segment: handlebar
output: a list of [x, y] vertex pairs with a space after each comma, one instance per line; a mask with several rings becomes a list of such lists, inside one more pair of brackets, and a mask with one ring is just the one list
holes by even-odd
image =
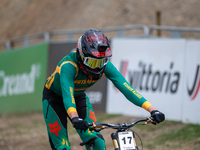
[[103, 123], [88, 123], [89, 129], [92, 131], [93, 130], [98, 132], [104, 129], [109, 128], [120, 130], [126, 130], [141, 122], [146, 122], [142, 125], [153, 123], [152, 124], [156, 125], [156, 123], [152, 117], [148, 117], [144, 119], [139, 119], [132, 122], [128, 124], [127, 123], [119, 124], [115, 125], [117, 124]]

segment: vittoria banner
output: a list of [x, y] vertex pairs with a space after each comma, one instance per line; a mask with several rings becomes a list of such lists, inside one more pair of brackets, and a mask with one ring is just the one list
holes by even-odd
[[[116, 38], [112, 40], [112, 47], [113, 56], [111, 60], [112, 62], [131, 85], [137, 91], [142, 95], [155, 107], [166, 114], [166, 118], [172, 120], [176, 120], [185, 122], [200, 123], [200, 120], [194, 117], [198, 118], [197, 106], [200, 106], [200, 96], [199, 92], [200, 84], [200, 41], [190, 41], [182, 39], [177, 40], [171, 39], [147, 39], [120, 39]], [[131, 104], [114, 86], [111, 82], [108, 83], [107, 106], [107, 113], [120, 113], [128, 115], [143, 116], [147, 116], [150, 114], [143, 109]], [[113, 103], [115, 103], [115, 107], [113, 107]]]
[[187, 123], [187, 122], [198, 123], [200, 124], [199, 114], [200, 102], [200, 41], [187, 41], [186, 44], [186, 52], [184, 72], [185, 77], [183, 81], [184, 83], [183, 88], [184, 86], [183, 93], [183, 97], [182, 102], [183, 100], [182, 109], [183, 107], [182, 114], [183, 118], [182, 120]]

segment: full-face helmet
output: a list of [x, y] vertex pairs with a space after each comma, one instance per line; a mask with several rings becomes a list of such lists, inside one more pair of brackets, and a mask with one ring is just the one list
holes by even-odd
[[87, 30], [79, 39], [77, 43], [77, 55], [78, 63], [80, 68], [90, 79], [95, 80], [102, 76], [103, 72], [108, 61], [111, 56], [112, 56], [110, 47], [107, 38], [101, 31], [93, 29], [89, 29], [91, 30]]

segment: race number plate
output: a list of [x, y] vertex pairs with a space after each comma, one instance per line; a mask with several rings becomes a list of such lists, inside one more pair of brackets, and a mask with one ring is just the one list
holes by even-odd
[[126, 131], [124, 132], [118, 132], [118, 136], [120, 148], [122, 150], [135, 150], [136, 149], [135, 144], [133, 137], [133, 133], [130, 131]]

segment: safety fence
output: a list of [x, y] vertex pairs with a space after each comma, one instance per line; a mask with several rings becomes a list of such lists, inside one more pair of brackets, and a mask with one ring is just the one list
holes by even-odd
[[[182, 38], [183, 36], [182, 34], [186, 32], [195, 33], [200, 33], [200, 28], [194, 28], [178, 27], [173, 27], [161, 26], [157, 26], [155, 25], [151, 27], [149, 31], [149, 36], [153, 37], [153, 31], [158, 31], [156, 32], [161, 31], [166, 31], [170, 32], [171, 35], [169, 36], [172, 38]], [[191, 38], [195, 38], [194, 36]]]
[[[167, 38], [182, 38], [182, 34], [183, 32], [187, 32], [200, 33], [200, 28], [190, 28], [176, 27], [158, 26], [154, 26], [150, 27], [150, 29], [145, 25], [135, 25], [131, 26], [128, 26], [110, 27], [98, 29], [105, 33], [108, 38], [117, 37], [122, 37], [143, 38], [158, 38], [165, 37], [166, 33], [162, 36], [158, 36], [154, 31], [169, 31], [171, 34], [171, 36]], [[72, 30], [54, 30], [50, 32], [46, 32], [30, 35], [25, 36], [12, 39], [9, 41], [0, 42], [0, 50], [9, 50], [20, 47], [25, 47], [29, 45], [47, 42], [45, 43], [54, 42], [69, 42], [77, 40], [79, 36], [81, 36], [87, 29], [76, 29]], [[191, 38], [197, 38], [195, 37], [191, 36]]]

